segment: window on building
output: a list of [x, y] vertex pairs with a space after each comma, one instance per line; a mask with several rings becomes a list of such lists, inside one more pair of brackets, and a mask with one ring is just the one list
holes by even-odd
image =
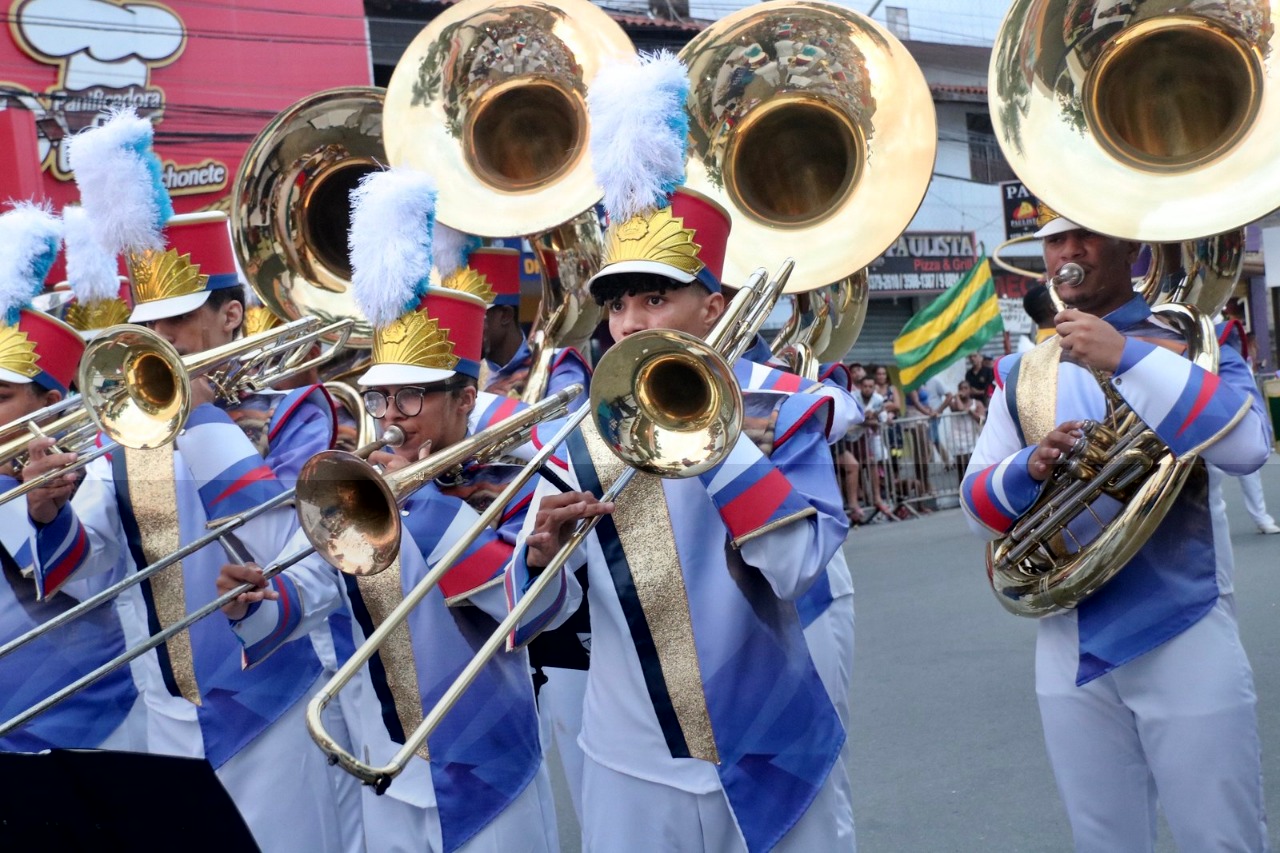
[[992, 124], [989, 115], [985, 113], [970, 113], [966, 115], [971, 173], [972, 180], [989, 184], [1016, 179], [996, 141]]

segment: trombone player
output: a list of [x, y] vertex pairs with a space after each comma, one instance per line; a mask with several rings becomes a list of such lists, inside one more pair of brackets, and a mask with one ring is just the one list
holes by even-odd
[[[1217, 467], [1235, 475], [1258, 469], [1269, 453], [1261, 402], [1249, 372], [1238, 354], [1224, 347], [1216, 376], [1185, 359], [1186, 341], [1134, 294], [1129, 272], [1139, 244], [1101, 235], [1042, 207], [1039, 231], [1046, 263], [1065, 307], [1055, 318], [1058, 336], [998, 363], [997, 387], [961, 489], [971, 528], [985, 539], [1004, 534], [1034, 504], [1051, 474], [1080, 437], [1084, 420], [1105, 421], [1108, 407], [1100, 383], [1108, 383], [1176, 455], [1196, 451], [1201, 457], [1157, 530], [1108, 583], [1071, 609], [1039, 619], [1036, 656], [1036, 688], [1048, 753], [1079, 851], [1154, 850], [1157, 795], [1179, 850], [1265, 850], [1267, 845], [1254, 688], [1250, 665], [1240, 643], [1231, 584], [1232, 556]], [[1062, 268], [1075, 263], [1083, 275]]]
[[[90, 464], [73, 499], [59, 484], [27, 494], [27, 509], [36, 531], [36, 578], [46, 597], [66, 578], [109, 574], [116, 578], [150, 564], [201, 536], [208, 521], [240, 513], [289, 488], [304, 460], [331, 444], [334, 424], [328, 402], [310, 388], [288, 394], [257, 393], [231, 402], [217, 402], [208, 380], [196, 378], [187, 426], [172, 445], [145, 451], [118, 450]], [[302, 720], [305, 703], [323, 669], [310, 639], [291, 644], [259, 669], [240, 671], [238, 645], [223, 626], [206, 619], [145, 656], [135, 668], [149, 712], [147, 748], [150, 752], [205, 758], [210, 762], [263, 850], [341, 849], [336, 807], [324, 762], [307, 739]], [[147, 243], [110, 247], [128, 252], [134, 309], [130, 321], [149, 324], [183, 355], [232, 341], [244, 311], [224, 214], [167, 215], [168, 198], [160, 184], [118, 180], [139, 163], [138, 150], [150, 157], [150, 123], [125, 112], [73, 139], [73, 161], [85, 210], [105, 233], [128, 233]], [[117, 601], [131, 646], [212, 598], [223, 555], [212, 543], [127, 592]], [[253, 555], [277, 554], [295, 528], [294, 512], [281, 508], [259, 516], [235, 531], [241, 546]], [[75, 455], [52, 452], [47, 438], [33, 441], [24, 479], [71, 463]], [[119, 222], [120, 215], [142, 211], [147, 223]], [[114, 176], [111, 191], [93, 184], [93, 176]], [[287, 827], [275, 819], [282, 811], [293, 818]], [[122, 188], [137, 193], [138, 198], [120, 199]]]
[[[0, 216], [0, 243], [7, 247], [0, 264], [0, 316], [16, 313], [17, 322], [0, 324], [0, 423], [9, 423], [61, 401], [68, 394], [84, 344], [73, 328], [24, 304], [41, 289], [58, 250], [60, 221], [39, 207], [20, 205]], [[1, 740], [0, 750], [34, 752], [56, 748], [92, 748], [138, 750], [145, 748], [145, 709], [129, 672], [117, 671]], [[57, 629], [45, 639], [0, 660], [0, 714], [8, 719], [124, 650], [125, 639], [120, 619], [113, 607], [91, 612], [80, 626]], [[21, 500], [0, 505], [0, 643], [23, 635], [66, 607], [69, 595], [60, 594], [47, 601], [37, 601], [33, 582], [26, 575], [34, 561], [34, 533]], [[17, 482], [6, 472], [0, 476], [0, 492], [14, 486]], [[74, 488], [74, 478], [56, 489], [69, 494]]]
[[[426, 174], [403, 168], [370, 174], [355, 193], [351, 235], [354, 295], [375, 328], [372, 366], [359, 379], [368, 411], [385, 427], [398, 427], [405, 440], [391, 451], [374, 453], [368, 460], [391, 471], [465, 440], [476, 405], [485, 301], [471, 292], [428, 286], [434, 183]], [[527, 656], [521, 652], [499, 656], [485, 667], [483, 688], [469, 690], [441, 728], [381, 797], [367, 788], [363, 794], [365, 842], [370, 850], [397, 851], [480, 849], [558, 850], [554, 806], [541, 749]], [[338, 697], [359, 754], [377, 763], [392, 755], [508, 610], [503, 579], [528, 496], [504, 512], [497, 531], [486, 530], [409, 618], [402, 641], [394, 638]], [[461, 537], [474, 527], [478, 513], [449, 487], [432, 480], [413, 493], [404, 504], [399, 560], [385, 571], [353, 578], [339, 573], [317, 554], [290, 568], [268, 588], [257, 566], [225, 565], [217, 584], [224, 593], [247, 581], [261, 587], [223, 609], [244, 646], [246, 665], [257, 665], [282, 645], [338, 614], [345, 631], [334, 639], [343, 663]], [[547, 622], [567, 600], [568, 587], [564, 581], [534, 622]], [[290, 554], [307, 544], [301, 532], [280, 554]], [[350, 519], [335, 516], [336, 525], [345, 527]]]
[[[836, 850], [853, 848], [851, 811], [829, 779], [846, 735], [807, 648], [795, 602], [824, 570], [848, 530], [823, 430], [830, 403], [819, 398], [777, 394], [763, 400], [764, 416], [744, 430], [724, 462], [697, 476], [668, 481], [641, 474], [613, 505], [598, 498], [622, 468], [591, 424], [569, 437], [561, 477], [583, 491], [558, 494], [544, 479], [516, 549], [516, 569], [536, 572], [555, 558], [579, 518], [608, 515], [584, 542], [593, 642], [580, 742], [586, 757], [583, 776], [583, 842], [585, 850]], [[723, 208], [683, 189], [683, 132], [668, 141], [671, 153], [648, 151], [646, 161], [664, 164], [649, 174], [626, 173], [630, 139], [653, 139], [655, 128], [679, 127], [663, 104], [684, 104], [685, 69], [669, 57], [658, 56], [635, 68], [603, 71], [591, 90], [593, 164], [603, 184], [610, 221], [605, 264], [591, 282], [592, 296], [605, 306], [611, 333], [619, 342], [643, 330], [669, 329], [704, 338], [725, 309], [719, 281], [730, 222]], [[748, 765], [763, 758], [781, 773], [755, 774]]]

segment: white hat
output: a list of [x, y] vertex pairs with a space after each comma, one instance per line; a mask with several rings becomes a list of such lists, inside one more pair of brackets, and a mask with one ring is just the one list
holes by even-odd
[[1064, 217], [1059, 216], [1052, 219], [1035, 232], [1033, 236], [1037, 238], [1044, 238], [1074, 230], [1082, 229], [1082, 226]]

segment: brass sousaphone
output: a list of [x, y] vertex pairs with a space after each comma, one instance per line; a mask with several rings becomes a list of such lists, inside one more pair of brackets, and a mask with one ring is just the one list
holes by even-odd
[[356, 324], [348, 345], [366, 350], [372, 345], [371, 328], [350, 293], [351, 270], [347, 240], [350, 221], [350, 193], [364, 175], [382, 168], [386, 160], [382, 139], [383, 92], [373, 87], [347, 87], [318, 92], [299, 101], [279, 113], [249, 145], [236, 178], [231, 215], [234, 248], [251, 286], [270, 310], [287, 321], [310, 315], [327, 322], [351, 317]]
[[617, 22], [587, 0], [465, 0], [449, 7], [417, 35], [398, 64], [388, 85], [384, 130], [389, 162], [429, 171], [438, 181], [437, 215], [442, 222], [462, 232], [483, 237], [527, 236], [542, 260], [543, 299], [531, 344], [535, 360], [525, 399], [540, 397], [554, 347], [585, 342], [599, 322], [599, 312], [586, 286], [603, 256], [603, 235], [594, 208], [603, 195], [590, 166], [588, 143], [590, 132], [586, 103], [587, 85], [605, 62], [635, 62], [635, 49]]
[[[793, 293], [828, 286], [865, 268], [895, 240], [915, 215], [930, 181], [937, 142], [936, 118], [931, 93], [919, 67], [901, 43], [878, 23], [846, 8], [823, 2], [780, 2], [755, 4], [722, 18], [699, 34], [679, 53], [690, 73], [687, 186], [728, 208], [734, 220], [723, 269], [726, 283], [742, 282], [756, 266], [776, 267], [786, 256], [800, 259], [787, 290]], [[865, 277], [842, 302], [855, 309], [849, 320], [856, 333], [865, 309]]]
[[[996, 39], [988, 80], [996, 138], [1015, 172], [1035, 195], [1066, 217], [1100, 233], [1153, 244], [1181, 243], [1187, 277], [1171, 303], [1156, 306], [1157, 314], [1184, 331], [1190, 356], [1204, 369], [1217, 369], [1217, 341], [1207, 317], [1219, 310], [1239, 274], [1240, 240], [1227, 233], [1271, 211], [1280, 197], [1280, 105], [1275, 96], [1278, 70], [1273, 52], [1273, 1], [1206, 4], [1184, 0], [1044, 4], [1038, 0], [1015, 0]], [[1198, 462], [1194, 454], [1177, 457], [1117, 397], [1108, 394], [1113, 416], [1090, 427], [1029, 512], [988, 550], [988, 573], [1000, 603], [1015, 614], [1038, 617], [1074, 607], [1117, 574], [1155, 531]], [[1071, 522], [1097, 512], [1107, 521], [1095, 537], [1077, 542]], [[1151, 301], [1161, 302], [1159, 275], [1145, 288]], [[1102, 497], [1120, 509], [1097, 511]], [[1105, 394], [1114, 391], [1104, 377], [1098, 377]]]

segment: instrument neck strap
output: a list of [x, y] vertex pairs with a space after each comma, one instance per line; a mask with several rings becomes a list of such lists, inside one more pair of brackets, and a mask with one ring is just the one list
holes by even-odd
[[[687, 594], [661, 478], [639, 472], [618, 499], [613, 514], [602, 517], [595, 531], [606, 561], [639, 658], [646, 687], [672, 757], [696, 757], [719, 765], [719, 754], [712, 729], [694, 637]], [[599, 497], [622, 473], [626, 466], [612, 454], [590, 421], [567, 440], [580, 486]]]
[[[172, 444], [148, 450], [124, 448], [122, 453], [112, 454], [116, 488], [121, 491], [122, 521], [139, 567], [151, 564], [179, 549], [182, 545], [175, 474], [174, 450]], [[142, 589], [147, 605], [150, 632], [156, 633], [183, 619], [186, 614], [185, 578], [180, 560], [143, 582]], [[156, 649], [165, 683], [172, 695], [180, 696], [198, 706], [202, 704], [200, 688], [197, 682], [190, 633], [184, 630]]]

